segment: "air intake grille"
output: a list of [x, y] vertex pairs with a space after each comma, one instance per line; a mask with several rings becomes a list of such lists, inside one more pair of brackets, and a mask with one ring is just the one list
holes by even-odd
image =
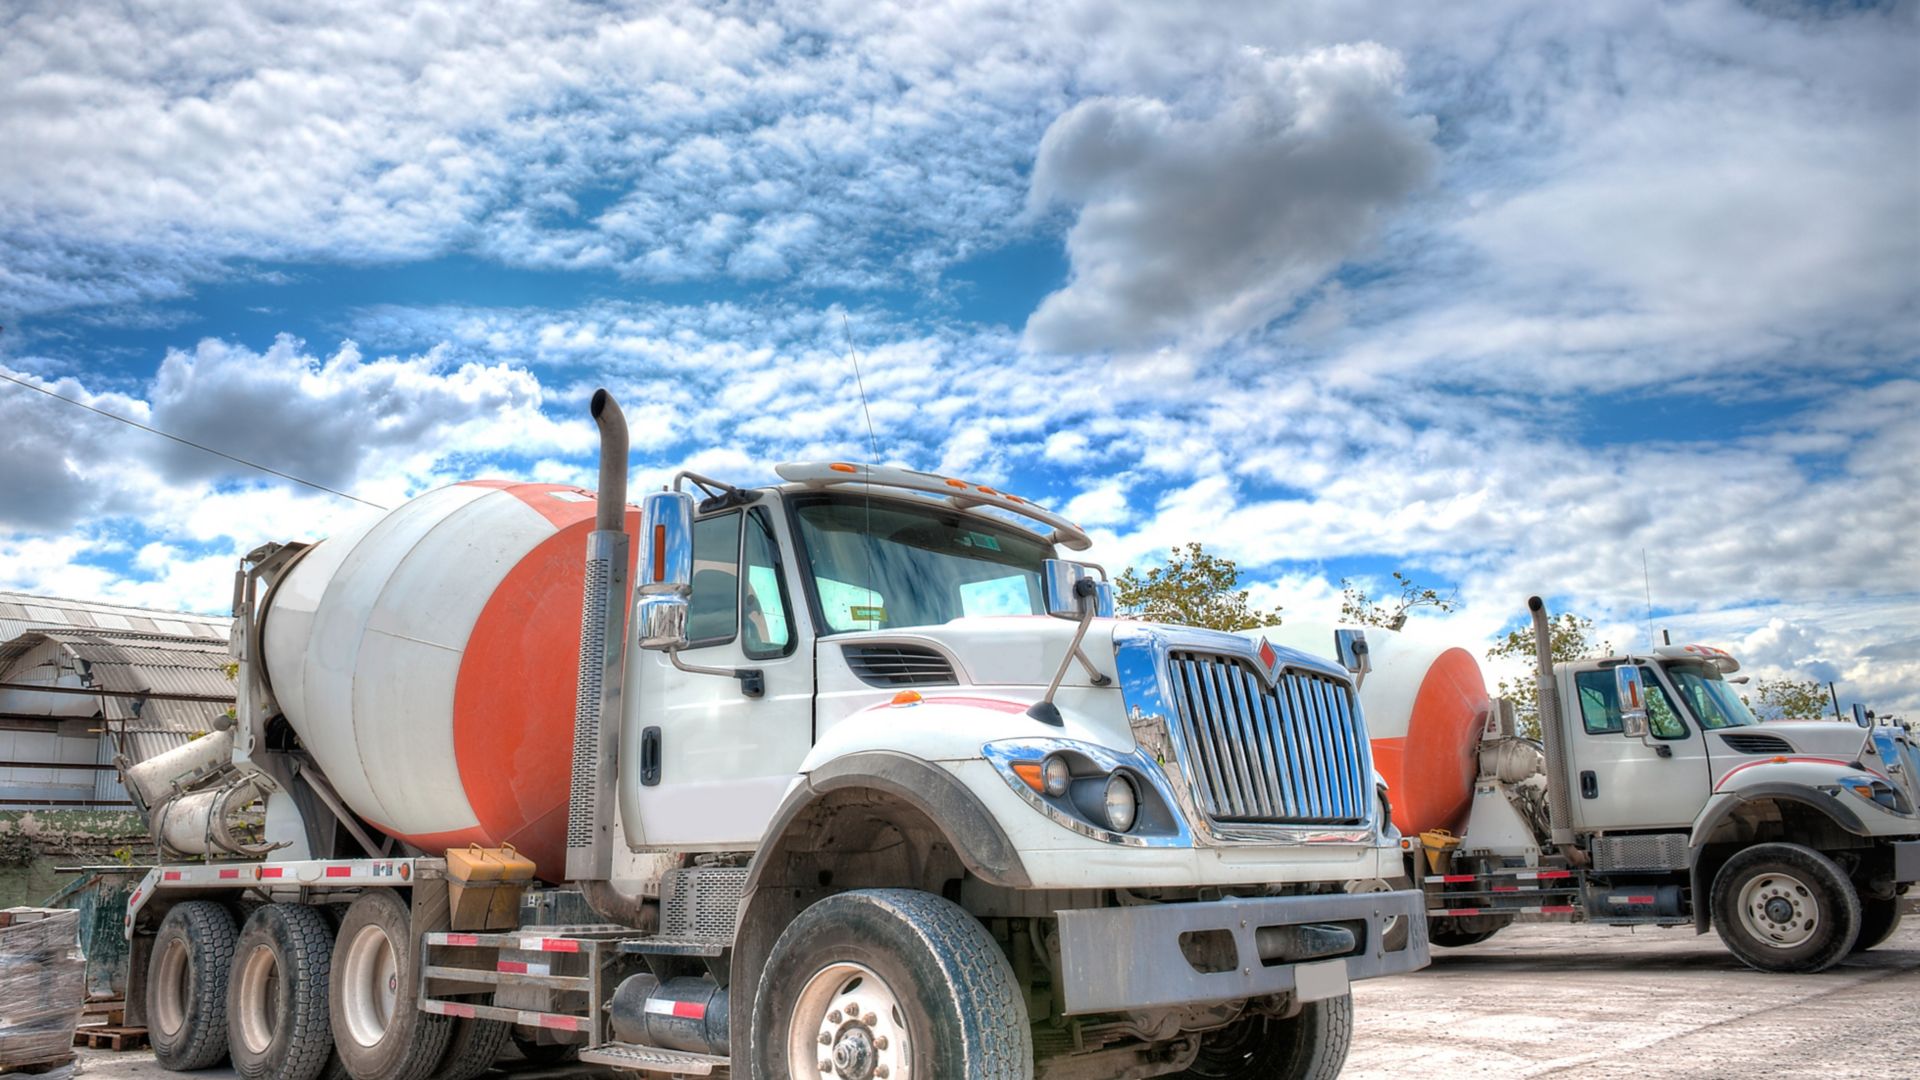
[[903, 644], [862, 644], [844, 646], [843, 651], [850, 669], [857, 677], [868, 684], [882, 687], [955, 684], [957, 680], [951, 664], [942, 654], [928, 647]]
[[1784, 754], [1793, 752], [1792, 745], [1778, 736], [1767, 734], [1733, 733], [1724, 733], [1719, 737], [1732, 749], [1743, 754]]
[[667, 872], [662, 878], [660, 936], [673, 939], [694, 939], [727, 942], [732, 941], [748, 873], [747, 868], [714, 867], [681, 869]]
[[1349, 684], [1318, 673], [1287, 670], [1273, 687], [1250, 662], [1237, 656], [1177, 651], [1169, 655], [1168, 683], [1178, 720], [1177, 751], [1202, 808], [1216, 821], [1243, 823], [1353, 823], [1368, 820], [1374, 808], [1368, 745]]

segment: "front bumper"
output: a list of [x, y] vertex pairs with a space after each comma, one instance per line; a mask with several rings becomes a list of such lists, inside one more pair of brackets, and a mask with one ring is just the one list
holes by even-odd
[[1920, 882], [1920, 840], [1897, 841], [1892, 843], [1894, 875], [1892, 880], [1897, 884], [1907, 884]]
[[[1424, 897], [1417, 891], [1270, 897], [1059, 911], [1062, 990], [1067, 1015], [1223, 1002], [1291, 992], [1300, 1002], [1337, 997], [1347, 992], [1350, 981], [1418, 970], [1429, 963]], [[1260, 958], [1255, 936], [1262, 928], [1299, 926], [1307, 924], [1336, 924], [1355, 930], [1356, 948], [1349, 954], [1306, 962], [1265, 964]], [[1202, 971], [1189, 961], [1180, 941], [1184, 935], [1230, 934], [1238, 962], [1221, 970]], [[1384, 943], [1389, 922], [1399, 917], [1409, 930], [1404, 948], [1388, 952]]]

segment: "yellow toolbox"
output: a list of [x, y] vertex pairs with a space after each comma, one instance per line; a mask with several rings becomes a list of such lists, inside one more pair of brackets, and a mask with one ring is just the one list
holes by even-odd
[[508, 844], [494, 849], [471, 845], [464, 849], [449, 849], [446, 854], [451, 929], [459, 930], [487, 930], [510, 929], [517, 926], [520, 900], [534, 873], [534, 863]]

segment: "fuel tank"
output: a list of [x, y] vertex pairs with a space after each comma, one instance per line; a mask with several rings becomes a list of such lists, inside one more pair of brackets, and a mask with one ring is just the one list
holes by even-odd
[[[1403, 834], [1412, 836], [1429, 829], [1458, 830], [1463, 825], [1478, 770], [1478, 740], [1489, 709], [1489, 697], [1483, 675], [1473, 654], [1461, 648], [1434, 644], [1379, 627], [1364, 627], [1372, 668], [1361, 683], [1360, 695], [1377, 769], [1388, 783], [1394, 822]], [[1334, 625], [1292, 621], [1248, 633], [1319, 656], [1335, 656]]]
[[[563, 873], [586, 541], [596, 512], [593, 492], [567, 486], [480, 480], [443, 487], [311, 548], [283, 576], [267, 598], [261, 650], [271, 689], [294, 730], [346, 804], [382, 832], [435, 853], [453, 846], [513, 844], [550, 879]], [[638, 511], [628, 506], [626, 528], [636, 531]]]

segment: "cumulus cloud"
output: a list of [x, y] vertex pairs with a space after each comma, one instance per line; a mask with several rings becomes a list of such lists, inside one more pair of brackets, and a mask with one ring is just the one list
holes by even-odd
[[1053, 123], [1041, 143], [1031, 183], [1033, 206], [1066, 205], [1078, 215], [1066, 242], [1073, 269], [1068, 284], [1042, 302], [1027, 324], [1027, 344], [1049, 351], [1138, 350], [1185, 338], [1209, 345], [1268, 323], [1373, 238], [1385, 217], [1431, 174], [1436, 162], [1432, 117], [1408, 117], [1399, 93], [1405, 66], [1395, 52], [1368, 42], [1288, 56], [1245, 55], [1235, 67], [1220, 99], [1196, 107], [1146, 98], [1101, 98], [1079, 103]]

